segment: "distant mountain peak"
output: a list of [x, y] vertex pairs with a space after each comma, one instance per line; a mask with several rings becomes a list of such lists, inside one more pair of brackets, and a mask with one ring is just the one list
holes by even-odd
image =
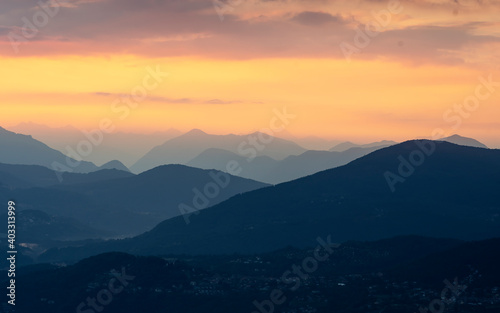
[[366, 144], [356, 144], [352, 142], [349, 141], [343, 142], [335, 146], [328, 151], [333, 151], [342, 152], [352, 148], [367, 148], [380, 147], [389, 146], [397, 144], [397, 142], [393, 141], [385, 140], [380, 141]]
[[484, 144], [475, 139], [467, 137], [466, 137], [456, 134], [451, 135], [451, 136], [439, 139], [436, 140], [440, 141], [444, 141], [455, 144], [464, 146], [468, 146], [488, 149], [488, 147]]
[[184, 134], [186, 135], [208, 135], [207, 133], [199, 129], [193, 129], [188, 132]]
[[113, 169], [129, 172], [131, 171], [121, 162], [117, 160], [112, 160], [100, 166], [100, 169]]

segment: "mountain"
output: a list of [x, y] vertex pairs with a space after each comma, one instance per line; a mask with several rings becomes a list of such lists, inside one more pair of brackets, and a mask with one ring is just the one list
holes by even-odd
[[117, 160], [114, 160], [107, 163], [106, 163], [99, 167], [101, 169], [114, 169], [127, 172], [131, 172], [130, 171], [124, 164]]
[[[406, 142], [376, 151], [343, 166], [293, 181], [236, 196], [197, 215], [187, 228], [183, 218], [178, 217], [164, 221], [147, 233], [128, 240], [109, 242], [99, 245], [67, 250], [70, 255], [86, 256], [107, 251], [120, 251], [147, 254], [187, 253], [191, 254], [220, 253], [250, 253], [275, 250], [290, 245], [298, 247], [311, 246], [317, 237], [331, 235], [333, 241], [340, 242], [348, 240], [373, 240], [401, 235], [417, 235], [471, 240], [500, 236], [500, 206], [496, 195], [500, 187], [500, 150], [494, 150], [461, 146], [445, 142], [422, 140]], [[415, 165], [408, 164], [410, 158]]]
[[100, 170], [89, 173], [82, 173], [56, 172], [43, 166], [35, 165], [27, 165], [5, 164], [0, 163], [0, 186], [5, 186], [11, 188], [45, 187], [62, 184], [89, 183], [105, 180], [109, 180], [119, 178], [129, 177], [134, 175], [127, 171], [121, 171], [113, 169], [109, 170]]
[[349, 141], [338, 144], [329, 150], [329, 151], [336, 152], [342, 152], [352, 148], [368, 148], [381, 147], [385, 147], [397, 144], [397, 142], [384, 140], [383, 141], [370, 143], [368, 144], [357, 144], [350, 142]]
[[38, 165], [44, 166], [52, 169], [55, 162], [57, 165], [57, 169], [61, 171], [70, 171], [80, 173], [85, 173], [98, 170], [98, 167], [92, 163], [83, 161], [79, 162], [66, 156], [62, 153], [52, 148], [28, 135], [17, 134], [0, 127], [0, 147], [3, 147], [0, 151], [0, 163], [13, 164]]
[[437, 140], [442, 141], [444, 141], [452, 143], [459, 145], [474, 147], [484, 148], [488, 148], [487, 146], [480, 142], [472, 138], [463, 137], [459, 135], [456, 134], [451, 136], [440, 139]]
[[239, 176], [272, 184], [277, 184], [307, 176], [324, 170], [333, 168], [344, 165], [360, 157], [382, 148], [386, 146], [377, 146], [370, 148], [363, 148], [355, 147], [342, 152], [316, 151], [308, 151], [296, 156], [291, 156], [279, 161], [264, 156], [258, 157], [249, 162], [243, 157], [237, 154], [221, 149], [208, 149], [186, 164], [186, 165], [206, 169], [215, 169], [223, 171], [227, 171], [227, 167], [230, 162], [237, 162], [241, 168], [241, 173], [237, 174]]
[[[143, 155], [154, 147], [182, 134], [180, 131], [173, 129], [149, 134], [133, 133], [128, 133], [116, 131], [111, 133], [103, 133], [103, 141], [98, 145], [94, 145], [91, 155], [83, 157], [85, 161], [93, 162], [96, 164], [102, 164], [115, 159], [119, 160], [128, 166], [130, 166], [140, 159]], [[21, 123], [11, 128], [11, 130], [21, 134], [32, 135], [37, 139], [58, 150], [66, 154], [68, 146], [74, 148], [82, 141], [88, 140], [85, 132], [74, 127], [70, 126], [55, 128], [33, 123]]]
[[26, 189], [0, 190], [0, 201], [16, 200], [19, 210], [29, 209], [42, 211], [51, 215], [71, 218], [97, 229], [105, 229], [122, 236], [138, 234], [152, 228], [162, 220], [183, 214], [179, 205], [183, 204], [182, 209], [190, 212], [203, 209], [221, 202], [235, 195], [267, 186], [266, 184], [214, 171], [203, 170], [179, 165], [170, 165], [156, 168], [138, 175], [114, 170], [101, 171], [87, 175], [110, 174], [123, 176], [112, 179], [91, 181], [84, 176], [80, 176], [82, 181], [78, 183], [77, 178], [67, 177], [73, 184], [63, 184], [42, 188], [38, 187]]
[[195, 129], [185, 134], [170, 140], [161, 145], [154, 148], [145, 155], [136, 163], [131, 168], [132, 172], [139, 173], [157, 166], [167, 164], [186, 164], [204, 151], [211, 148], [222, 149], [235, 153], [249, 160], [259, 156], [267, 156], [277, 160], [281, 160], [290, 155], [299, 155], [307, 150], [290, 141], [270, 136], [262, 133], [255, 133], [247, 135], [211, 135], [199, 130]]

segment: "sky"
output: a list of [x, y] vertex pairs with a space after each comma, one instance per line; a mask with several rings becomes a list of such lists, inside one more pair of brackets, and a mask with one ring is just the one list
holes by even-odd
[[99, 128], [103, 120], [112, 123], [114, 130], [129, 132], [154, 132], [173, 128], [186, 131], [195, 127], [214, 134], [245, 133], [268, 128], [277, 110], [295, 116], [286, 126], [286, 132], [298, 136], [314, 136], [363, 142], [386, 139], [399, 141], [457, 133], [480, 140], [492, 147], [500, 146], [500, 0], [390, 0], [230, 0], [62, 0], [58, 1], [2, 0], [0, 4], [0, 126], [9, 127], [26, 121], [57, 127], [69, 125], [88, 131]]

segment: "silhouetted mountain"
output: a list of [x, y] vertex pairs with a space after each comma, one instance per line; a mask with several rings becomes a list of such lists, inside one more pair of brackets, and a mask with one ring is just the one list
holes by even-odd
[[[290, 245], [301, 247], [312, 245], [317, 237], [331, 234], [334, 241], [359, 240], [371, 240], [399, 235], [416, 235], [465, 239], [487, 238], [500, 236], [500, 209], [496, 194], [500, 187], [500, 150], [493, 150], [460, 146], [448, 143], [423, 140], [407, 142], [379, 150], [343, 166], [290, 182], [236, 196], [199, 214], [187, 228], [183, 218], [174, 218], [163, 222], [151, 231], [129, 240], [110, 242], [81, 249], [73, 249], [62, 252], [81, 257], [108, 251], [132, 251], [143, 254], [197, 253], [248, 253], [274, 250]], [[398, 172], [398, 166], [403, 171], [411, 171], [400, 164], [402, 158], [422, 162], [420, 166], [414, 166], [412, 175]], [[405, 176], [392, 193], [386, 178], [388, 172]], [[424, 156], [423, 162], [415, 156]]]
[[440, 139], [437, 140], [442, 141], [444, 141], [460, 145], [473, 147], [484, 148], [488, 148], [487, 146], [480, 142], [472, 138], [463, 137], [459, 135], [456, 134], [451, 136]]
[[195, 129], [183, 135], [170, 140], [161, 145], [154, 148], [143, 157], [135, 164], [130, 169], [135, 173], [139, 173], [157, 166], [167, 164], [186, 164], [204, 151], [211, 148], [221, 149], [236, 153], [250, 161], [251, 157], [266, 156], [279, 160], [291, 155], [297, 155], [305, 152], [305, 149], [292, 142], [260, 133], [256, 133], [248, 135], [211, 135], [199, 130]]
[[[2, 148], [0, 151], [0, 163], [13, 164], [36, 165], [40, 165], [49, 168], [53, 168], [53, 163], [56, 162], [60, 165], [57, 168], [61, 171], [71, 171], [81, 173], [85, 173], [98, 170], [98, 167], [92, 163], [83, 161], [79, 162], [71, 158], [69, 158], [60, 152], [51, 148], [43, 143], [34, 139], [30, 136], [17, 134], [0, 127], [0, 145]], [[77, 166], [68, 166], [68, 164], [77, 164]]]
[[67, 184], [44, 188], [17, 189], [6, 191], [0, 190], [0, 201], [16, 200], [19, 209], [33, 209], [40, 210], [52, 215], [74, 218], [80, 222], [98, 229], [106, 229], [122, 236], [140, 233], [152, 228], [164, 219], [183, 214], [178, 206], [183, 203], [194, 210], [211, 206], [221, 202], [237, 194], [267, 186], [266, 184], [238, 177], [228, 175], [220, 172], [203, 170], [179, 165], [170, 165], [156, 168], [136, 176], [132, 174], [115, 170], [108, 170], [91, 173], [86, 175], [108, 174], [124, 173], [124, 177], [107, 180], [95, 180], [91, 182], [85, 182], [85, 176], [79, 184], [74, 177], [73, 184]]
[[187, 165], [205, 169], [215, 169], [223, 171], [227, 171], [228, 164], [235, 161], [239, 164], [242, 170], [238, 176], [273, 184], [277, 184], [307, 176], [324, 170], [333, 168], [344, 165], [360, 157], [384, 147], [363, 148], [351, 148], [342, 152], [316, 151], [307, 151], [302, 154], [295, 156], [290, 156], [280, 161], [267, 157], [257, 157], [250, 162], [237, 154], [221, 149], [208, 149], [192, 160]]
[[114, 169], [127, 172], [131, 172], [130, 171], [124, 164], [117, 160], [114, 160], [107, 163], [106, 163], [99, 167], [101, 169]]
[[[103, 134], [103, 141], [98, 145], [94, 145], [91, 154], [83, 157], [84, 160], [92, 162], [96, 164], [102, 164], [110, 160], [117, 159], [129, 166], [133, 164], [154, 147], [182, 134], [179, 130], [170, 129], [169, 130], [147, 134], [116, 132]], [[11, 128], [12, 131], [27, 135], [31, 135], [36, 139], [41, 141], [53, 148], [67, 154], [67, 146], [72, 147], [74, 150], [81, 141], [87, 141], [88, 139], [84, 132], [74, 127], [70, 126], [55, 128], [33, 123], [22, 123]]]
[[48, 186], [63, 184], [90, 183], [105, 180], [134, 176], [134, 175], [127, 171], [111, 170], [100, 170], [86, 174], [82, 173], [57, 172], [42, 166], [34, 165], [26, 165], [4, 164], [0, 163], [0, 186], [5, 186], [11, 188], [47, 187]]
[[382, 147], [386, 147], [397, 144], [397, 142], [384, 140], [383, 141], [366, 144], [356, 144], [348, 141], [346, 142], [341, 143], [328, 150], [333, 152], [335, 151], [338, 152], [342, 152], [352, 148], [367, 148]]

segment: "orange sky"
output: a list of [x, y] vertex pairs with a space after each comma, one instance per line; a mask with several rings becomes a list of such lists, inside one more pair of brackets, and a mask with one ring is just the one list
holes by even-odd
[[[103, 118], [110, 118], [119, 130], [147, 132], [172, 128], [183, 130], [199, 128], [212, 133], [243, 133], [267, 127], [275, 109], [285, 108], [297, 116], [286, 130], [297, 136], [313, 135], [330, 138], [364, 141], [384, 139], [401, 140], [430, 136], [435, 128], [476, 138], [492, 146], [500, 147], [500, 82], [489, 89], [481, 86], [481, 79], [499, 82], [500, 3], [487, 0], [480, 6], [473, 0], [449, 1], [402, 1], [397, 12], [389, 14], [390, 20], [366, 47], [356, 46], [358, 51], [347, 61], [340, 47], [342, 43], [355, 46], [356, 29], [378, 23], [372, 12], [390, 12], [391, 4], [383, 1], [248, 1], [226, 8], [220, 19], [211, 1], [200, 0], [151, 2], [135, 0], [65, 1], [63, 7], [51, 7], [57, 13], [39, 28], [34, 38], [28, 38], [13, 49], [10, 40], [23, 35], [23, 18], [32, 19], [44, 10], [32, 6], [32, 1], [7, 0], [0, 6], [0, 32], [3, 36], [0, 42], [0, 63], [2, 70], [0, 81], [0, 125], [6, 127], [29, 121], [56, 127], [70, 125], [89, 130], [96, 127]], [[133, 91], [144, 90], [144, 79], [149, 75], [148, 68], [169, 73], [158, 82], [148, 79], [147, 97], [139, 101], [131, 100]], [[482, 96], [473, 110], [453, 111], [456, 104], [461, 105], [476, 96], [479, 87]], [[128, 99], [132, 107], [124, 117], [125, 102], [119, 99]]]

